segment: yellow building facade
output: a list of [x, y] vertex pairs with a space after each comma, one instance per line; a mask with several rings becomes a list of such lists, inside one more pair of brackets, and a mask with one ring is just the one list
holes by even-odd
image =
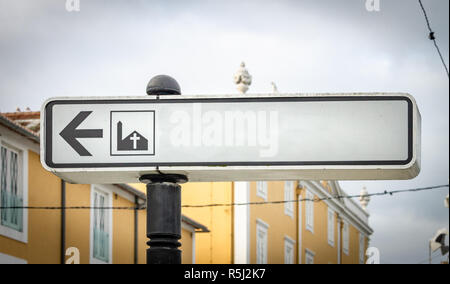
[[[373, 231], [368, 224], [369, 214], [354, 201], [346, 198], [336, 199], [332, 196], [346, 196], [337, 182], [291, 181], [287, 182], [244, 182], [222, 183], [189, 183], [182, 186], [182, 193], [183, 213], [212, 228], [210, 233], [198, 236], [203, 239], [196, 249], [198, 263], [229, 264], [360, 264], [365, 263], [365, 252], [369, 245], [369, 239]], [[212, 205], [211, 207], [190, 207], [190, 205]], [[328, 198], [329, 200], [311, 202], [306, 200], [314, 200]], [[233, 203], [233, 206], [222, 206]]]
[[[0, 150], [1, 165], [0, 169], [1, 189], [0, 193], [1, 207], [45, 207], [45, 209], [0, 209], [0, 263], [30, 263], [51, 264], [64, 263], [69, 260], [85, 264], [91, 263], [104, 264], [112, 263], [119, 264], [146, 263], [146, 210], [133, 210], [133, 208], [145, 205], [146, 197], [144, 193], [127, 185], [78, 185], [66, 183], [42, 167], [40, 162], [39, 127], [39, 113], [26, 112], [0, 115]], [[182, 215], [183, 263], [195, 263], [195, 236], [198, 231], [208, 231], [206, 227], [187, 217]], [[61, 210], [65, 207], [112, 207], [131, 208], [122, 210], [96, 209], [71, 209]]]

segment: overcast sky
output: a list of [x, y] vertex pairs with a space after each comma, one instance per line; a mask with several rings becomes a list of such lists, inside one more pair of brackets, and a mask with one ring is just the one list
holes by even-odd
[[[14, 111], [17, 107], [38, 110], [46, 98], [57, 96], [112, 96], [145, 95], [145, 87], [151, 77], [158, 74], [170, 74], [180, 83], [183, 94], [222, 94], [237, 93], [232, 78], [241, 61], [245, 61], [253, 80], [249, 93], [268, 93], [272, 91], [270, 82], [275, 81], [280, 92], [408, 92], [416, 98], [422, 115], [422, 173], [411, 181], [346, 182], [340, 183], [349, 194], [359, 193], [365, 184], [370, 192], [444, 184], [449, 184], [449, 80], [431, 41], [427, 40], [428, 30], [417, 0], [381, 1], [381, 12], [367, 12], [364, 0], [240, 1], [157, 1], [131, 0], [80, 0], [80, 12], [66, 12], [64, 0], [0, 0], [0, 112]], [[444, 197], [449, 193], [448, 188], [424, 193], [410, 193], [389, 197], [374, 197], [369, 206], [371, 215], [370, 223], [375, 232], [371, 239], [371, 245], [380, 248], [382, 263], [416, 263], [427, 260], [428, 250], [427, 242], [438, 229], [449, 226], [449, 211], [444, 206]], [[449, 54], [449, 0], [423, 0], [447, 65]]]

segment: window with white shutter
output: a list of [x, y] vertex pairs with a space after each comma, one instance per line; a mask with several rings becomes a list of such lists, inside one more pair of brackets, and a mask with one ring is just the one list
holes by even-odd
[[262, 198], [266, 201], [267, 201], [268, 195], [268, 187], [267, 182], [263, 181], [260, 181], [256, 182], [256, 192], [257, 196], [261, 197]]
[[306, 217], [305, 215], [306, 223], [306, 229], [313, 233], [314, 231], [314, 204], [313, 199], [314, 201], [314, 196], [311, 192], [307, 190], [305, 195], [307, 200], [306, 199], [305, 205]]
[[314, 264], [314, 261], [315, 253], [309, 250], [310, 249], [305, 249], [305, 264]]
[[[0, 148], [1, 169], [0, 170], [0, 191], [1, 207], [23, 207], [23, 192], [21, 184], [21, 179], [22, 171], [20, 159], [20, 152], [17, 150], [2, 144], [1, 143]], [[1, 226], [6, 227], [18, 232], [23, 232], [23, 208], [13, 208], [11, 209], [1, 209], [1, 214], [0, 222]]]
[[330, 208], [328, 208], [328, 222], [327, 220], [328, 226], [328, 244], [334, 247], [334, 236], [335, 224], [334, 211]]
[[286, 201], [285, 205], [284, 203], [285, 214], [293, 218], [294, 216], [294, 202], [290, 202], [293, 201], [295, 198], [295, 183], [292, 181], [286, 181], [284, 187], [284, 201]]
[[284, 245], [284, 263], [287, 264], [294, 264], [295, 241], [289, 237], [287, 236], [285, 236]]
[[343, 251], [347, 256], [349, 253], [349, 226], [348, 222], [344, 221], [343, 224]]
[[361, 232], [359, 235], [359, 262], [360, 264], [364, 264], [365, 256], [365, 238], [363, 234]]
[[112, 234], [111, 221], [112, 216], [111, 214], [111, 210], [106, 209], [105, 207], [111, 207], [111, 196], [106, 192], [95, 187], [93, 187], [92, 202], [92, 206], [94, 207], [92, 215], [92, 247], [92, 256], [95, 262], [107, 263], [111, 263], [111, 253], [110, 249], [112, 246], [112, 242], [111, 238]]
[[257, 264], [267, 264], [268, 239], [268, 225], [264, 222], [260, 220], [257, 220], [256, 231], [256, 238], [257, 236], [256, 245], [257, 248], [256, 255]]

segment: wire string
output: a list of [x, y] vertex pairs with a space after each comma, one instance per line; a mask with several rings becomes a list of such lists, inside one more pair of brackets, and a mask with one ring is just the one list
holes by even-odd
[[[182, 208], [194, 208], [217, 207], [243, 206], [258, 205], [281, 204], [303, 202], [318, 202], [338, 199], [340, 200], [345, 199], [362, 198], [366, 197], [385, 196], [387, 195], [392, 196], [395, 194], [410, 192], [414, 192], [427, 191], [436, 189], [449, 188], [449, 183], [444, 185], [440, 185], [408, 189], [387, 191], [363, 195], [338, 195], [319, 198], [305, 198], [293, 200], [271, 201], [239, 203], [219, 203], [215, 204], [193, 205], [182, 205]], [[63, 207], [53, 206], [13, 206], [9, 207], [0, 207], [0, 209], [26, 209], [49, 210], [81, 210], [94, 209], [117, 210], [146, 210], [146, 206], [134, 207], [109, 207], [87, 206], [67, 206]]]
[[428, 30], [429, 30], [429, 39], [432, 40], [437, 51], [441, 61], [444, 67], [448, 77], [450, 76], [449, 73], [449, 71], [441, 52], [439, 47], [436, 41], [436, 36], [434, 31], [432, 30], [429, 18], [421, 0], [418, 0], [425, 18]]

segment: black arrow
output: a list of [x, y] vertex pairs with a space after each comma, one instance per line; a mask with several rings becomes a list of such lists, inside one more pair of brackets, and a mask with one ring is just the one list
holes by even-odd
[[64, 128], [60, 135], [80, 156], [92, 156], [81, 144], [77, 139], [80, 138], [103, 138], [103, 129], [89, 129], [85, 130], [85, 129], [81, 130], [76, 128], [93, 112], [91, 111], [82, 111]]

